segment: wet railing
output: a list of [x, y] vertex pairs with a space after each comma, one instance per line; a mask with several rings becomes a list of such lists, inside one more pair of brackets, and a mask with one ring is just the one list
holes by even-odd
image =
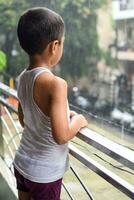
[[[12, 162], [16, 150], [17, 150], [21, 136], [22, 128], [18, 122], [17, 113], [17, 95], [16, 91], [10, 88], [2, 83], [0, 83], [0, 142], [0, 152], [1, 154], [0, 161], [3, 167], [0, 170], [1, 174], [3, 171], [3, 175], [11, 187], [14, 193], [16, 192], [15, 187], [15, 182], [9, 182], [9, 178], [8, 180], [7, 176], [9, 173], [14, 180], [13, 175]], [[132, 150], [124, 147], [110, 140], [94, 131], [93, 131], [88, 128], [84, 128], [77, 134], [77, 138], [86, 145], [90, 145], [101, 152], [125, 166], [132, 171], [134, 170], [134, 154]], [[134, 187], [129, 183], [121, 177], [120, 177], [86, 154], [75, 146], [73, 142], [70, 142], [69, 146], [70, 154], [72, 157], [77, 159], [80, 163], [88, 168], [97, 174], [120, 191], [126, 195], [126, 197], [133, 199], [134, 195]], [[71, 163], [70, 170], [71, 172], [81, 186], [83, 191], [87, 194], [87, 199], [93, 200], [94, 198], [90, 191], [89, 187], [86, 186], [85, 182], [88, 182], [80, 176], [80, 175], [73, 165]], [[64, 181], [63, 182], [63, 187], [68, 199], [77, 199], [74, 194], [73, 195]], [[8, 173], [4, 174], [5, 172], [5, 167]]]

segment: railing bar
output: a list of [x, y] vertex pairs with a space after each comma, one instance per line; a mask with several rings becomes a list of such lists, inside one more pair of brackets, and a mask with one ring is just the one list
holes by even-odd
[[[18, 135], [18, 133], [16, 134], [8, 141], [8, 145], [9, 145], [13, 142], [14, 138], [16, 138]], [[21, 131], [19, 134], [22, 135]]]
[[10, 109], [17, 114], [18, 113], [16, 109], [7, 102], [4, 98], [0, 97], [0, 103], [4, 105]]
[[80, 183], [87, 194], [89, 198], [90, 197], [91, 200], [95, 200], [94, 199], [92, 195], [90, 191], [89, 193], [89, 191], [83, 182], [78, 174], [74, 168], [74, 166], [73, 168], [71, 163], [70, 168]]
[[132, 150], [128, 149], [127, 148], [120, 145], [106, 138], [105, 137], [98, 134], [94, 131], [87, 129], [89, 128], [83, 128], [85, 129], [81, 129], [81, 130], [77, 135], [78, 138], [91, 145], [104, 153], [108, 155], [119, 162], [125, 165], [129, 168], [133, 170], [134, 170], [134, 152]]
[[131, 198], [133, 198], [134, 194], [134, 187], [130, 184], [121, 178], [117, 176], [117, 175], [113, 173], [109, 170], [94, 160], [90, 158], [85, 154], [72, 145], [70, 143], [69, 147], [70, 151], [70, 154], [76, 158], [85, 165], [96, 173], [103, 178], [108, 182], [112, 184], [113, 186], [117, 188]]
[[64, 188], [71, 200], [75, 200], [65, 185], [64, 182], [62, 184]]
[[14, 157], [14, 156], [13, 152], [11, 148], [8, 144], [8, 142], [5, 136], [3, 134], [2, 136], [6, 144], [6, 146], [9, 150], [11, 154], [12, 160]]
[[19, 138], [21, 139], [18, 128], [17, 127], [10, 113], [7, 108], [7, 107], [4, 106], [4, 108], [13, 126], [18, 134]]
[[10, 96], [12, 96], [17, 99], [19, 98], [17, 98], [17, 94], [16, 90], [13, 89], [6, 85], [1, 82], [0, 83], [0, 87], [1, 91], [2, 91], [6, 94]]
[[[12, 140], [13, 136], [4, 118], [2, 116], [1, 119], [5, 127], [6, 128], [9, 135]], [[13, 139], [13, 143], [14, 145], [16, 151], [18, 147], [15, 141]]]

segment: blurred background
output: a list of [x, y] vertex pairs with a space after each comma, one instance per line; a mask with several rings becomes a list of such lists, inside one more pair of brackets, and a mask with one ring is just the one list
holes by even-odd
[[[0, 81], [15, 89], [17, 88], [17, 82], [19, 73], [28, 66], [28, 60], [26, 55], [20, 47], [17, 38], [16, 30], [19, 17], [26, 9], [33, 7], [42, 6], [47, 7], [61, 14], [65, 22], [66, 26], [65, 42], [63, 58], [55, 68], [53, 72], [67, 80], [69, 86], [68, 95], [70, 106], [70, 108], [80, 113], [85, 114], [89, 122], [89, 128], [110, 139], [134, 151], [133, 141], [134, 143], [134, 0], [59, 0], [0, 0]], [[101, 200], [110, 199], [124, 200], [129, 198], [114, 192], [115, 196], [109, 195], [108, 192], [107, 186], [102, 184], [104, 187], [97, 190], [95, 192], [96, 199]], [[118, 175], [119, 174], [132, 183], [134, 178], [133, 175], [116, 169]], [[96, 177], [93, 176], [94, 182], [94, 188], [99, 184]], [[15, 106], [18, 105], [10, 98], [7, 100]], [[109, 167], [115, 170], [111, 165], [115, 165], [113, 161], [108, 161], [111, 163]], [[83, 148], [81, 143], [78, 143], [79, 148]], [[87, 150], [85, 146], [85, 151], [89, 152], [91, 149]], [[105, 189], [107, 189], [106, 193], [102, 194]], [[100, 198], [100, 192], [103, 197]], [[88, 183], [92, 188], [92, 184]], [[104, 160], [106, 159], [103, 155]], [[1, 90], [0, 95], [2, 95]]]
[[[19, 46], [16, 33], [16, 29], [19, 17], [25, 10], [31, 7], [41, 6], [45, 6], [61, 14], [65, 22], [66, 26], [65, 45], [63, 58], [55, 69], [55, 73], [65, 78], [69, 84], [69, 98], [70, 102], [88, 111], [120, 122], [123, 121], [127, 124], [129, 128], [133, 130], [134, 126], [134, 122], [132, 119], [132, 115], [134, 111], [134, 107], [133, 103], [134, 97], [134, 24], [134, 1], [132, 0], [113, 1], [109, 0], [94, 1], [90, 0], [41, 0], [36, 1], [32, 0], [27, 1], [23, 0], [19, 1], [15, 0], [0, 0], [0, 80], [16, 88], [17, 84], [17, 78], [19, 74], [28, 64], [27, 56]], [[128, 122], [125, 118], [129, 118]]]

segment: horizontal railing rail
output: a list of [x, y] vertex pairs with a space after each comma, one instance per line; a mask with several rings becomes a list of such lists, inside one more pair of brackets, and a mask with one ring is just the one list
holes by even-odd
[[[134, 152], [131, 150], [108, 139], [94, 131], [91, 130], [87, 128], [83, 128], [77, 135], [77, 137], [83, 141], [99, 150], [107, 155], [112, 158], [121, 163], [132, 170], [134, 170]], [[97, 174], [117, 188], [129, 197], [133, 199], [134, 193], [134, 187], [126, 181], [115, 174], [85, 154], [71, 144], [69, 145], [70, 153], [70, 154]], [[1, 93], [0, 99], [0, 103], [10, 109], [17, 114], [17, 110], [6, 101], [4, 95], [11, 96], [17, 99], [17, 92], [6, 85], [2, 83], [0, 83], [0, 95]], [[69, 192], [68, 190], [68, 194], [72, 197], [69, 197], [73, 199], [73, 198]], [[65, 190], [67, 190], [65, 184], [64, 186]], [[94, 199], [91, 196], [90, 199]], [[88, 189], [87, 191], [85, 190], [88, 194]], [[82, 184], [81, 179], [80, 182]], [[72, 170], [73, 172], [73, 167]], [[75, 172], [74, 173], [76, 176]]]
[[1, 82], [0, 83], [0, 92], [2, 92], [2, 93], [7, 95], [10, 96], [14, 97], [14, 98], [18, 99], [17, 95], [17, 91], [4, 84]]
[[4, 98], [0, 96], [0, 103], [8, 108], [12, 111], [16, 113], [18, 113], [17, 109], [7, 102]]
[[82, 163], [92, 170], [107, 181], [108, 182], [112, 184], [113, 186], [117, 188], [131, 198], [133, 198], [134, 196], [134, 187], [130, 184], [115, 174], [113, 173], [109, 170], [94, 160], [90, 158], [85, 154], [82, 152], [77, 148], [70, 144], [69, 146], [70, 152], [70, 154], [80, 161]]
[[89, 128], [85, 128], [81, 130], [79, 134], [76, 136], [85, 142], [91, 145], [97, 149], [101, 151], [121, 163], [131, 169], [134, 170], [134, 153], [133, 151], [114, 142], [99, 134], [94, 131], [87, 129]]

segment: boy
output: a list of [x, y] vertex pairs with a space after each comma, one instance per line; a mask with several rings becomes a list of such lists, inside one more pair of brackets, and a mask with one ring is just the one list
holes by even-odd
[[58, 63], [62, 55], [65, 29], [64, 23], [61, 17], [56, 13], [46, 8], [32, 8], [24, 13], [19, 20], [17, 32], [19, 41], [21, 46], [28, 55], [29, 57], [29, 66], [20, 75], [18, 87], [18, 95], [19, 101], [18, 114], [21, 125], [24, 127], [23, 133], [19, 148], [16, 154], [14, 161], [15, 176], [16, 176], [19, 200], [30, 200], [31, 198], [35, 200], [60, 200], [60, 195], [63, 175], [68, 168], [68, 141], [72, 139], [82, 127], [87, 125], [86, 119], [81, 115], [69, 110], [67, 98], [67, 85], [66, 81], [54, 75], [51, 71], [52, 67]]

